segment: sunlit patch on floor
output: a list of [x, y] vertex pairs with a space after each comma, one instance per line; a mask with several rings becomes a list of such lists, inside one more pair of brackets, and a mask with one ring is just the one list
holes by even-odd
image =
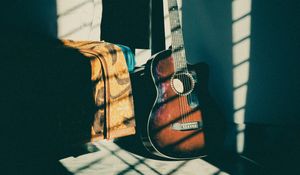
[[71, 172], [76, 175], [83, 174], [83, 175], [104, 174], [129, 174], [136, 175], [145, 174], [150, 175], [171, 174], [175, 174], [182, 175], [180, 174], [198, 175], [200, 171], [202, 175], [213, 175], [217, 173], [219, 175], [224, 175], [229, 174], [220, 170], [220, 169], [201, 159], [188, 160], [184, 161], [170, 161], [150, 159], [142, 157], [138, 155], [133, 154], [122, 149], [112, 141], [102, 141], [94, 144], [99, 150], [99, 151], [87, 154], [77, 157], [68, 157], [59, 161]]

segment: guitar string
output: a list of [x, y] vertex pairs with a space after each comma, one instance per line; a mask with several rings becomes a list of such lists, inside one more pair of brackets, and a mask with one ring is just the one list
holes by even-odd
[[[181, 67], [183, 66], [181, 61], [183, 60], [181, 60], [180, 61], [181, 66], [180, 67], [183, 68], [183, 72], [181, 74], [181, 79], [183, 83], [183, 93], [185, 93], [186, 87], [185, 89], [186, 84], [185, 77], [185, 72], [184, 67]], [[186, 100], [185, 102], [186, 98], [183, 94], [182, 96], [183, 103], [184, 107], [183, 105], [184, 113], [184, 117], [183, 115], [184, 119], [184, 122], [189, 122], [187, 121], [187, 117], [186, 113], [187, 109]], [[181, 58], [182, 59], [183, 54], [182, 56], [181, 52], [182, 52], [181, 50], [179, 54], [180, 56], [180, 60]]]
[[[172, 7], [176, 8], [177, 11], [176, 12], [171, 9], [173, 11], [169, 11], [169, 15], [170, 21], [171, 22], [173, 23], [171, 26], [175, 27], [179, 24], [179, 28], [176, 32], [175, 30], [175, 35], [172, 35], [172, 38], [174, 46], [177, 46], [172, 48], [177, 49], [179, 49], [180, 50], [173, 54], [176, 70], [175, 75], [178, 71], [178, 68], [182, 69], [183, 68], [182, 59], [182, 52], [184, 52], [180, 49], [185, 49], [181, 46], [183, 46], [183, 41], [179, 40], [182, 39], [177, 36], [181, 34], [182, 33], [178, 34], [178, 31], [181, 32], [181, 26], [179, 18], [178, 8], [177, 1], [175, 0], [172, 2], [169, 0], [169, 8]], [[178, 95], [179, 101], [179, 107], [180, 113], [181, 123], [185, 123], [187, 119], [186, 120], [187, 113], [186, 115], [186, 111], [188, 111], [188, 106], [184, 104], [188, 104], [185, 102], [186, 98], [181, 95]], [[183, 92], [184, 94], [185, 89], [186, 79], [184, 73], [185, 70], [183, 71], [180, 70], [179, 75], [177, 75], [182, 84]], [[177, 23], [175, 26], [174, 23], [174, 22]], [[180, 46], [179, 47], [179, 48], [176, 47]]]
[[[190, 73], [188, 71], [187, 65], [185, 65], [186, 69], [186, 71], [187, 75], [184, 76], [184, 83], [185, 81], [184, 85], [188, 87], [184, 87], [186, 88], [186, 92], [190, 91], [191, 85], [192, 81], [191, 83], [190, 77], [186, 76]], [[188, 113], [189, 111], [189, 94], [187, 94], [185, 99], [186, 101], [186, 118], [187, 122], [190, 122], [190, 117]], [[184, 50], [183, 51], [183, 55], [185, 58], [186, 60], [186, 56]]]
[[[184, 103], [183, 99], [181, 95], [178, 95], [180, 108], [181, 113], [180, 111], [180, 116], [179, 116], [181, 119], [181, 123], [185, 123], [184, 110]], [[175, 55], [176, 59], [178, 62], [178, 56], [176, 52]], [[178, 77], [181, 81], [181, 74], [177, 75], [180, 77]], [[180, 67], [180, 64], [180, 63], [177, 62], [178, 65], [179, 63], [179, 66], [176, 67]]]
[[[182, 118], [183, 122], [188, 122], [192, 119], [190, 118], [188, 113], [190, 108], [189, 107], [189, 99], [193, 100], [192, 99], [192, 94], [193, 88], [193, 77], [186, 76], [185, 73], [189, 74], [187, 67], [186, 62], [183, 63], [182, 58], [183, 57], [187, 58], [185, 56], [184, 43], [182, 33], [182, 29], [180, 23], [180, 17], [178, 11], [178, 9], [177, 0], [173, 0], [173, 4], [169, 1], [169, 7], [173, 7], [177, 8], [177, 9], [176, 13], [174, 13], [170, 14], [170, 18], [174, 18], [175, 16], [175, 20], [178, 19], [178, 21], [175, 21], [179, 26], [178, 32], [179, 30], [179, 34], [175, 32], [175, 39], [172, 38], [176, 44], [175, 45], [180, 47], [178, 52], [174, 54], [174, 57], [178, 56], [178, 54], [182, 54], [178, 57], [182, 59], [177, 59], [178, 62], [176, 67], [178, 67], [178, 63], [179, 64], [179, 68], [184, 70], [180, 72], [178, 77], [183, 84], [183, 93], [188, 92], [186, 91], [191, 91], [190, 93], [186, 95], [186, 98], [179, 96], [180, 100], [180, 105]], [[174, 26], [176, 27], [178, 25], [174, 25], [174, 21], [173, 22], [173, 28]], [[176, 48], [178, 47], [173, 47]]]
[[[183, 37], [182, 28], [180, 28], [179, 33], [180, 36], [178, 38], [180, 44], [179, 44], [181, 48], [180, 52], [181, 56], [181, 61], [180, 59], [181, 66], [184, 70], [182, 76], [183, 83], [184, 89], [184, 93], [189, 92], [192, 84], [192, 81], [188, 75], [189, 73], [186, 62], [186, 56], [184, 46], [184, 42]], [[185, 100], [184, 105], [185, 103], [185, 120], [186, 122], [190, 122], [190, 118], [188, 113], [190, 108], [189, 107], [189, 100], [190, 94], [187, 94], [184, 99]], [[178, 20], [179, 25], [180, 25], [179, 14], [177, 14]]]
[[[177, 63], [177, 69], [179, 68], [178, 74], [177, 77], [181, 83], [183, 83], [182, 80], [182, 73], [180, 69], [181, 69], [182, 65], [180, 61], [180, 56], [178, 51], [176, 51], [176, 53], [174, 55], [175, 59]], [[185, 114], [184, 98], [179, 94], [178, 96], [180, 104], [180, 106], [181, 114], [180, 112], [181, 123], [185, 123], [186, 121], [185, 122], [185, 117], [184, 112]], [[179, 41], [178, 39], [177, 32], [178, 31], [175, 31], [174, 38], [174, 44], [176, 49], [177, 49]], [[174, 14], [175, 13], [171, 14], [174, 15]], [[174, 25], [174, 20], [173, 23]]]
[[[175, 44], [174, 45], [175, 41], [174, 35], [172, 35], [172, 10], [171, 12], [170, 7], [172, 7], [172, 3], [169, 1], [168, 0], [169, 16], [169, 20], [171, 28], [171, 38], [172, 42], [171, 40], [172, 50], [171, 48], [172, 52], [172, 57], [174, 64], [174, 71], [175, 69], [174, 73], [175, 72], [173, 76], [175, 76], [177, 72], [178, 63], [177, 62], [175, 52], [173, 52]], [[181, 102], [180, 104], [180, 96], [178, 96], [179, 100], [178, 98], [179, 104], [179, 112], [181, 116], [181, 111], [182, 113], [180, 106]], [[177, 95], [175, 91], [175, 96]], [[172, 81], [171, 83], [173, 83]], [[174, 87], [174, 84], [173, 85]]]
[[[180, 55], [180, 59], [181, 67], [183, 70], [182, 74], [181, 75], [181, 79], [183, 82], [183, 93], [186, 93], [186, 89], [188, 89], [186, 87], [188, 84], [186, 77], [186, 75], [185, 75], [187, 71], [186, 67], [185, 66], [182, 61], [182, 60], [184, 56], [183, 51], [182, 49], [179, 53]], [[184, 100], [184, 116], [185, 122], [188, 122], [188, 115], [186, 114], [188, 110], [187, 101], [186, 102], [187, 97], [186, 96], [181, 98]]]
[[[175, 75], [174, 75], [176, 79], [177, 77], [176, 78], [177, 74], [176, 76], [177, 72], [178, 64], [176, 54], [175, 52], [173, 55], [173, 57], [175, 65]], [[182, 105], [181, 97], [182, 96], [178, 95], [179, 106], [180, 116], [178, 117], [182, 117], [183, 114]], [[177, 96], [177, 93], [174, 94]], [[182, 118], [181, 119], [182, 121]]]
[[[175, 33], [176, 40], [176, 44], [179, 48], [179, 50], [177, 53], [179, 64], [180, 69], [182, 69], [179, 75], [179, 78], [182, 83], [183, 92], [181, 93], [185, 93], [187, 82], [185, 74], [186, 72], [185, 67], [186, 69], [186, 67], [183, 62], [184, 52], [183, 40], [181, 24], [180, 22], [178, 10], [178, 6], [176, 0], [174, 1], [177, 9], [176, 13], [172, 13], [175, 17], [175, 22], [176, 26], [179, 26], [179, 28]], [[183, 114], [182, 115], [183, 121], [184, 123], [188, 122], [187, 114], [188, 108], [186, 99], [187, 98], [182, 95], [181, 97]]]
[[[189, 88], [185, 87], [189, 85], [188, 79], [186, 75], [187, 72], [188, 74], [188, 70], [187, 68], [186, 61], [185, 63], [186, 57], [184, 47], [183, 35], [182, 31], [182, 27], [180, 21], [179, 11], [177, 11], [177, 16], [176, 16], [178, 20], [177, 22], [180, 27], [178, 31], [178, 38], [179, 44], [177, 45], [180, 45], [180, 49], [181, 49], [179, 53], [181, 57], [180, 57], [181, 59], [180, 60], [181, 66], [183, 69], [184, 70], [182, 74], [183, 88], [185, 94], [187, 89], [188, 90]], [[184, 104], [184, 114], [185, 122], [189, 122], [189, 118], [187, 112], [188, 114], [188, 103], [186, 95], [184, 98], [183, 96]], [[178, 7], [176, 8], [178, 9]]]
[[[175, 31], [174, 39], [176, 47], [175, 48], [180, 50], [178, 52], [177, 50], [175, 54], [176, 60], [178, 64], [179, 69], [181, 69], [182, 69], [182, 65], [181, 58], [182, 55], [180, 55], [182, 47], [181, 49], [180, 39], [178, 36], [178, 32], [179, 32], [181, 28], [179, 18], [178, 12], [178, 8], [176, 1], [174, 1], [174, 3], [173, 8], [174, 6], [177, 10], [177, 11], [172, 11], [172, 14], [169, 16], [174, 19], [170, 20], [173, 22], [173, 25], [176, 29], [177, 25], [179, 25], [179, 29]], [[185, 110], [186, 112], [185, 101], [184, 103], [185, 98], [181, 95], [179, 95], [180, 107], [181, 112], [180, 116], [182, 123], [185, 123], [186, 121]], [[182, 84], [183, 92], [184, 94], [184, 83], [186, 83], [181, 81], [183, 81], [183, 75], [181, 71], [181, 70], [180, 71], [178, 77]], [[175, 26], [174, 24], [175, 22]]]
[[[181, 95], [179, 95], [179, 96], [181, 103], [181, 107], [182, 111], [181, 115], [182, 121], [184, 124], [186, 122], [185, 113], [185, 108], [184, 97]], [[182, 80], [182, 78], [183, 76], [181, 71], [179, 74], [179, 78], [181, 82]], [[181, 64], [179, 60], [179, 66], [181, 69]], [[184, 86], [182, 90], [184, 91]], [[183, 83], [182, 87], [184, 85]], [[177, 55], [178, 57], [178, 54]], [[180, 57], [179, 58], [180, 60]]]

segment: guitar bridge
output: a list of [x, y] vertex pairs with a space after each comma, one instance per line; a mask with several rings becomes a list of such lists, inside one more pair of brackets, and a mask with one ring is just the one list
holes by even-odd
[[172, 124], [172, 129], [175, 130], [180, 131], [195, 130], [202, 129], [203, 125], [203, 123], [201, 122], [187, 122], [185, 123], [176, 123]]

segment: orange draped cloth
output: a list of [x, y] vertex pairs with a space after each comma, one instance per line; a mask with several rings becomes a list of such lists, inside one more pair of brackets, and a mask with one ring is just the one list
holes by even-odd
[[81, 41], [63, 40], [64, 45], [78, 50], [81, 53], [88, 59], [90, 60], [91, 66], [91, 80], [93, 83], [93, 94], [95, 105], [97, 109], [94, 115], [94, 119], [91, 128], [91, 141], [94, 141], [102, 139], [110, 139], [135, 134], [135, 128], [134, 109], [131, 85], [131, 82], [124, 55], [120, 47], [111, 43], [95, 41]]

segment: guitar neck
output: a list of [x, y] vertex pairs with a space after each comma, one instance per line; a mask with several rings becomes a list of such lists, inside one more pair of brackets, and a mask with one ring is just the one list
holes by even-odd
[[186, 70], [187, 68], [186, 58], [184, 45], [182, 28], [181, 26], [179, 12], [179, 8], [177, 2], [177, 0], [168, 0], [168, 7], [170, 23], [171, 33], [172, 54], [174, 60], [175, 70], [177, 71]]

